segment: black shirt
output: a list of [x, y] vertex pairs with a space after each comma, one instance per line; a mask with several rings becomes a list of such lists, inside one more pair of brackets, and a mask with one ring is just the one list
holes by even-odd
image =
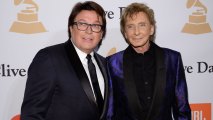
[[155, 75], [155, 67], [156, 69], [155, 62], [155, 53], [153, 45], [150, 45], [150, 46], [149, 50], [144, 53], [145, 54], [137, 53], [131, 46], [130, 53], [134, 57], [132, 58], [133, 62], [133, 70], [134, 80], [136, 87], [136, 88], [140, 103], [141, 104], [143, 113], [141, 113], [144, 119], [145, 119], [148, 113], [152, 100], [153, 93], [154, 89]]

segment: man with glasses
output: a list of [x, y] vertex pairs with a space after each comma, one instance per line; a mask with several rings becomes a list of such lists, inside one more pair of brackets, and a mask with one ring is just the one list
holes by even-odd
[[69, 17], [68, 24], [68, 28], [69, 40], [64, 43], [45, 48], [39, 51], [33, 60], [29, 68], [24, 98], [21, 110], [21, 120], [110, 120], [112, 115], [112, 86], [107, 77], [106, 63], [104, 58], [98, 54], [97, 54], [95, 50], [100, 47], [102, 40], [105, 36], [106, 30], [106, 22], [104, 10], [101, 6], [94, 2], [90, 1], [87, 1], [82, 3], [77, 3], [74, 7]]

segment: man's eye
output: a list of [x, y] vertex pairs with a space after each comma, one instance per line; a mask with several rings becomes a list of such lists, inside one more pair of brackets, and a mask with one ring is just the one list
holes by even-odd
[[87, 23], [79, 23], [79, 25], [83, 26], [87, 26]]
[[97, 28], [101, 26], [97, 24], [93, 24], [92, 26]]
[[146, 27], [146, 23], [141, 23], [143, 24], [139, 24], [140, 27]]
[[128, 25], [127, 27], [128, 29], [132, 29], [134, 27], [132, 25]]

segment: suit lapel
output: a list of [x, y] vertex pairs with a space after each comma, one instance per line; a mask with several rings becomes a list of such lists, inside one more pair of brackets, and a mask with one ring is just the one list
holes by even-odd
[[124, 81], [125, 87], [127, 94], [128, 101], [130, 109], [134, 112], [132, 114], [137, 118], [139, 119], [143, 117], [140, 116], [142, 112], [141, 110], [141, 106], [138, 95], [137, 94], [134, 78], [133, 71], [133, 63], [131, 62], [132, 57], [128, 52], [128, 47], [124, 52], [123, 62], [125, 63], [123, 63], [124, 67], [123, 65], [124, 73]]
[[66, 46], [66, 51], [68, 55], [69, 60], [71, 63], [71, 64], [76, 72], [77, 75], [81, 83], [82, 87], [88, 98], [91, 104], [98, 110], [97, 107], [94, 96], [92, 90], [91, 86], [90, 85], [89, 80], [85, 71], [78, 55], [77, 54], [77, 53], [73, 45], [69, 39], [65, 44]]
[[157, 118], [157, 115], [160, 111], [163, 99], [164, 93], [165, 93], [164, 89], [165, 91], [166, 79], [166, 70], [165, 61], [165, 57], [163, 49], [159, 47], [155, 44], [154, 43], [151, 45], [154, 45], [156, 58], [156, 74], [155, 83], [152, 103], [146, 120], [153, 120], [156, 116]]
[[95, 52], [94, 55], [94, 56], [100, 69], [104, 79], [105, 87], [105, 88], [104, 92], [105, 90], [104, 95], [104, 105], [102, 113], [100, 119], [103, 119], [104, 118], [106, 114], [104, 114], [108, 112], [107, 111], [108, 106], [107, 106], [109, 101], [108, 97], [109, 99], [109, 85], [110, 87], [108, 80], [107, 72], [106, 69], [106, 65], [105, 61], [101, 60]]

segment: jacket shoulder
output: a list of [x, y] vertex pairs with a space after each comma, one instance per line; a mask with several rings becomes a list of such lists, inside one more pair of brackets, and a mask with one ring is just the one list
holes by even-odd
[[179, 56], [180, 54], [180, 52], [169, 48], [162, 48], [164, 52], [166, 55]]
[[101, 55], [97, 53], [95, 53], [98, 58], [104, 61], [105, 61], [105, 57], [104, 57]]
[[52, 45], [44, 48], [39, 51], [50, 51], [54, 52], [61, 49], [65, 48], [65, 44], [67, 43], [59, 43], [61, 44]]
[[123, 57], [124, 51], [121, 51], [116, 53], [112, 55], [111, 55], [106, 58], [108, 62], [109, 61], [119, 60], [123, 59]]
[[60, 52], [65, 50], [65, 43], [61, 43], [59, 44], [53, 45], [40, 49], [37, 54], [45, 53], [48, 54], [46, 53], [51, 54], [57, 54], [62, 53]]

